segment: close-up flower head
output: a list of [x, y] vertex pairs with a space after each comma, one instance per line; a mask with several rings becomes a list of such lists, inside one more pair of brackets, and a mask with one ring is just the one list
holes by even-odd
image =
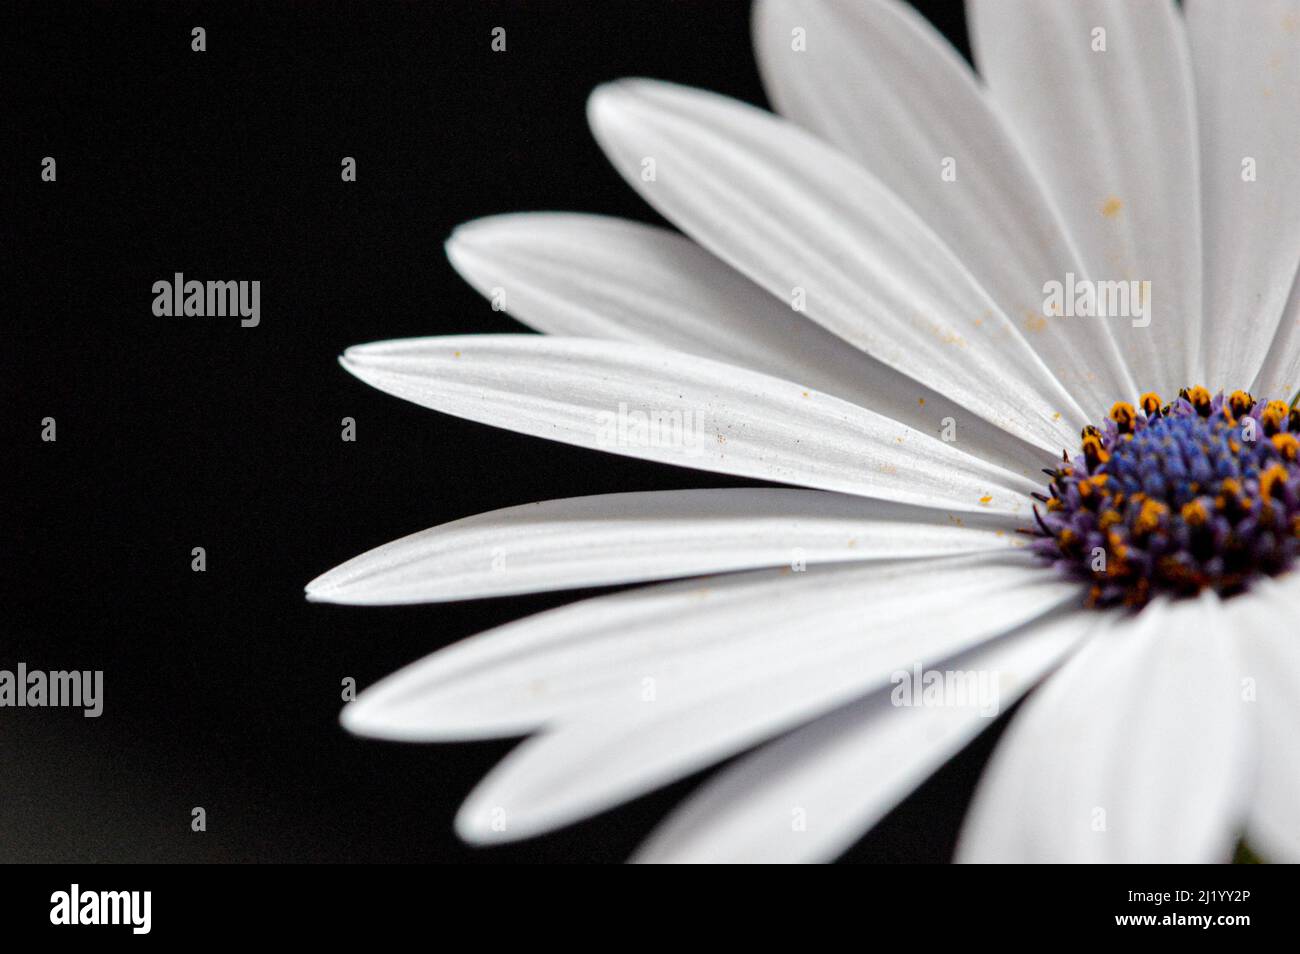
[[1300, 758], [1290, 733], [1300, 721], [1300, 406], [1300, 298], [1300, 8], [1295, 3], [1140, 0], [975, 0], [967, 6], [976, 70], [912, 8], [898, 0], [761, 0], [752, 11], [753, 44], [773, 112], [668, 80], [620, 79], [593, 90], [586, 109], [594, 139], [630, 186], [679, 232], [590, 213], [508, 213], [462, 224], [446, 243], [447, 258], [470, 284], [537, 334], [473, 334], [380, 341], [348, 348], [341, 365], [370, 386], [432, 410], [559, 442], [781, 486], [619, 493], [535, 502], [446, 523], [366, 552], [309, 583], [309, 600], [353, 604], [425, 603], [640, 583], [499, 626], [444, 648], [369, 688], [343, 710], [342, 724], [356, 735], [412, 742], [527, 736], [471, 793], [455, 822], [463, 839], [484, 845], [546, 833], [736, 756], [692, 791], [635, 854], [639, 861], [822, 861], [834, 859], [988, 725], [990, 714], [1027, 694], [978, 784], [957, 845], [959, 862], [1226, 862], [1243, 840], [1268, 859], [1300, 859]]
[[[915, 945], [973, 936], [1208, 935], [1238, 945], [1291, 925], [1286, 871], [1300, 851], [1300, 0], [14, 0], [0, 9], [8, 323], [0, 376], [10, 467], [0, 646], [0, 864], [22, 866], [0, 906], [13, 945], [133, 943], [374, 947], [426, 928], [438, 868], [679, 864], [891, 865], [867, 911]], [[435, 892], [460, 925], [536, 924], [496, 870]]]

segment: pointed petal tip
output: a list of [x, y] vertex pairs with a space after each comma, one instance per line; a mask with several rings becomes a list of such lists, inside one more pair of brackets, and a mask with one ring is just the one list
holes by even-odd
[[444, 248], [450, 259], [453, 250], [470, 245], [477, 239], [481, 238], [506, 216], [502, 215], [491, 215], [462, 222], [453, 227], [444, 241]]
[[663, 82], [642, 77], [625, 77], [597, 85], [590, 94], [587, 101], [587, 113], [590, 125], [594, 128], [602, 121], [612, 120], [616, 118], [620, 110], [630, 104], [648, 90], [669, 85]]
[[346, 347], [339, 359], [342, 362], [356, 359], [366, 353], [367, 350], [373, 347], [374, 342], [367, 342]]
[[373, 366], [381, 359], [376, 356], [368, 355], [354, 346], [348, 349], [337, 358], [338, 363], [345, 371], [363, 382], [372, 386], [377, 387], [372, 378]]
[[484, 845], [509, 841], [505, 831], [494, 830], [491, 824], [484, 819], [481, 811], [475, 807], [471, 807], [471, 801], [467, 800], [455, 816], [453, 827], [458, 838], [469, 845]]
[[431, 597], [414, 597], [388, 592], [373, 592], [341, 582], [314, 589], [308, 589], [305, 593], [306, 602], [344, 606], [365, 606], [372, 607], [416, 605], [422, 603], [433, 603], [446, 601]]
[[484, 779], [467, 797], [458, 811], [454, 820], [454, 829], [458, 837], [467, 844], [485, 846], [510, 843], [533, 838], [547, 831], [547, 826], [538, 826], [509, 806], [496, 803], [489, 787], [490, 782]]
[[598, 114], [613, 119], [619, 111], [629, 107], [662, 105], [669, 106], [703, 98], [711, 102], [720, 101], [745, 103], [703, 88], [683, 83], [643, 76], [628, 76], [597, 85], [588, 96], [587, 107], [589, 119]]
[[368, 363], [375, 359], [408, 357], [414, 352], [454, 348], [457, 343], [467, 338], [487, 339], [497, 337], [511, 337], [508, 335], [433, 335], [383, 339], [360, 343], [347, 347], [340, 357], [340, 361], [360, 362], [364, 360]]
[[364, 736], [369, 734], [364, 730], [365, 722], [364, 714], [359, 708], [359, 699], [345, 705], [339, 712], [339, 724], [348, 732], [353, 735]]
[[558, 219], [563, 219], [584, 214], [555, 210], [541, 210], [490, 214], [459, 223], [453, 228], [444, 241], [444, 248], [450, 256], [452, 252], [468, 249], [488, 248], [496, 239], [509, 239], [512, 232]]
[[541, 726], [537, 719], [487, 714], [461, 704], [459, 700], [446, 698], [440, 687], [433, 687], [424, 692], [412, 687], [409, 672], [400, 671], [363, 690], [355, 699], [344, 706], [339, 715], [340, 725], [352, 735], [377, 740], [420, 744], [519, 739], [537, 731]]
[[618, 100], [617, 81], [602, 83], [593, 89], [588, 97], [586, 105], [586, 114], [589, 127], [599, 136], [601, 131], [612, 117], [612, 113], [616, 106]]
[[456, 268], [456, 254], [458, 249], [464, 246], [465, 242], [464, 223], [453, 228], [443, 241], [442, 246], [444, 255], [452, 265]]
[[374, 551], [368, 551], [318, 575], [303, 587], [308, 602], [358, 606], [392, 606], [439, 602], [435, 597], [424, 595], [412, 596], [398, 588], [386, 586], [381, 573], [378, 580], [373, 566], [368, 563]]
[[357, 376], [361, 376], [360, 369], [369, 366], [373, 366], [380, 362], [393, 351], [395, 346], [414, 339], [388, 339], [358, 344], [347, 347], [338, 358], [339, 363], [344, 369]]
[[386, 705], [382, 697], [376, 698], [373, 688], [362, 692], [357, 698], [343, 707], [339, 714], [339, 723], [349, 734], [364, 738], [404, 742], [417, 742], [430, 741], [428, 736], [420, 733], [394, 716], [392, 705]]
[[330, 571], [314, 579], [304, 586], [304, 594], [306, 601], [314, 603], [333, 603], [344, 602], [338, 599], [337, 586], [329, 579], [335, 571]]
[[339, 567], [335, 566], [319, 574], [304, 585], [304, 590], [309, 594], [314, 593], [318, 593], [331, 585], [332, 579], [337, 573]]
[[587, 98], [588, 108], [598, 108], [616, 99], [619, 90], [627, 84], [628, 80], [623, 78], [602, 82], [594, 87]]
[[[481, 266], [484, 255], [490, 254], [497, 242], [504, 236], [509, 220], [518, 216], [503, 214], [484, 217], [463, 222], [454, 227], [443, 243], [443, 251], [449, 262], [461, 277], [475, 285], [473, 274], [476, 265]], [[487, 293], [481, 287], [480, 292]]]

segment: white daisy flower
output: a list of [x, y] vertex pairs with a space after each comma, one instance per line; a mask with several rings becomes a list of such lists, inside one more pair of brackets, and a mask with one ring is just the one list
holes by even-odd
[[[639, 852], [640, 861], [808, 861], [833, 859], [1031, 687], [985, 772], [959, 842], [961, 861], [1225, 861], [1242, 834], [1269, 859], [1300, 860], [1300, 763], [1291, 733], [1300, 722], [1300, 513], [1299, 412], [1285, 401], [1300, 381], [1300, 2], [974, 0], [968, 7], [980, 77], [914, 10], [897, 2], [770, 0], [754, 11], [755, 47], [777, 116], [715, 94], [650, 80], [624, 80], [595, 90], [588, 111], [597, 141], [632, 186], [689, 238], [631, 222], [574, 214], [505, 215], [459, 227], [446, 248], [460, 274], [542, 335], [481, 335], [377, 342], [348, 349], [343, 367], [378, 389], [444, 413], [584, 447], [790, 486], [619, 494], [542, 502], [463, 519], [378, 547], [312, 581], [310, 599], [355, 604], [416, 603], [664, 580], [521, 619], [442, 650], [380, 682], [343, 710], [344, 726], [367, 737], [430, 741], [530, 735], [469, 795], [456, 826], [473, 843], [523, 838], [568, 824], [739, 754], [661, 825]], [[1081, 317], [1101, 282], [1137, 283], [1125, 317]]]

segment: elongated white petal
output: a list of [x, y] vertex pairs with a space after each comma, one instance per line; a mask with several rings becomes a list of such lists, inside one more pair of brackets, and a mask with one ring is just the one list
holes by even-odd
[[598, 140], [620, 173], [653, 205], [696, 240], [784, 301], [799, 302], [810, 317], [856, 346], [1017, 436], [1053, 452], [1071, 439], [1085, 414], [1025, 342], [1020, 327], [1001, 312], [947, 246], [891, 191], [852, 160], [791, 123], [750, 106], [711, 93], [649, 80], [627, 80], [597, 88], [589, 103], [589, 119]]
[[1028, 331], [1027, 340], [1092, 419], [1100, 419], [1118, 397], [1137, 393], [1114, 342], [1112, 324], [1044, 315], [1045, 283], [1084, 272], [1031, 170], [992, 109], [967, 62], [909, 5], [892, 0], [857, 0], [848, 4], [821, 0], [761, 0], [754, 13], [755, 46], [766, 87], [777, 110], [846, 151], [907, 203], [948, 245], [1002, 310]]
[[1260, 370], [1285, 306], [1300, 259], [1300, 62], [1300, 2], [1296, 0], [1253, 0], [1247, 3], [1189, 0], [1185, 7], [1194, 69], [1200, 129], [1205, 241], [1205, 340], [1210, 382], [1229, 388], [1246, 386]]
[[[845, 707], [787, 735], [721, 771], [669, 817], [639, 850], [635, 860], [646, 863], [718, 862], [777, 863], [830, 861], [845, 850], [931, 773], [992, 722], [1101, 622], [1095, 614], [1071, 612], [1030, 624], [1026, 631], [1012, 634], [945, 661], [930, 670], [893, 676], [893, 687]], [[928, 700], [915, 681], [942, 676], [944, 691], [935, 691]]]
[[1151, 282], [1148, 315], [1082, 320], [1111, 322], [1139, 385], [1169, 396], [1186, 384], [1203, 380], [1200, 197], [1193, 83], [1183, 22], [1171, 0], [1071, 0], [1063, 3], [1034, 0], [967, 0], [976, 65], [1063, 217], [1092, 281]]
[[810, 568], [804, 572], [766, 570], [658, 585], [585, 600], [501, 626], [434, 653], [369, 689], [343, 711], [345, 725], [361, 734], [412, 740], [437, 740], [516, 735], [619, 701], [638, 707], [649, 684], [656, 700], [679, 700], [766, 669], [773, 661], [780, 668], [847, 641], [859, 644], [872, 631], [865, 603], [893, 617], [903, 614], [934, 587], [949, 590], [945, 597], [983, 606], [978, 597], [1002, 587], [1041, 581], [1041, 568], [1018, 560], [966, 557]]
[[1013, 719], [980, 783], [959, 844], [958, 860], [973, 862], [1210, 862], [1229, 858], [1242, 820], [1243, 798], [1249, 787], [1248, 717], [1239, 691], [1240, 668], [1231, 650], [1232, 636], [1216, 597], [1157, 603], [1092, 640], [1046, 683]]
[[540, 331], [559, 336], [600, 338], [660, 346], [725, 362], [800, 383], [867, 408], [929, 435], [940, 434], [946, 420], [961, 421], [961, 447], [1019, 473], [1036, 475], [1029, 446], [929, 388], [856, 349], [762, 289], [692, 241], [662, 228], [602, 216], [558, 213], [522, 213], [481, 219], [458, 227], [447, 243], [447, 255], [463, 277], [519, 320]]
[[1229, 605], [1236, 618], [1235, 631], [1243, 660], [1244, 674], [1243, 693], [1247, 694], [1257, 736], [1256, 783], [1247, 821], [1248, 842], [1270, 862], [1300, 863], [1300, 754], [1295, 735], [1300, 723], [1300, 599], [1300, 576], [1293, 575], [1278, 585], [1268, 581]]
[[1300, 271], [1298, 269], [1291, 292], [1273, 342], [1262, 369], [1255, 379], [1253, 393], [1271, 398], [1286, 400], [1293, 398], [1300, 390]]
[[399, 539], [362, 554], [312, 581], [307, 588], [309, 600], [356, 604], [432, 602], [627, 583], [773, 566], [795, 567], [834, 562], [910, 558], [1007, 549], [1024, 539], [995, 524], [1003, 521], [973, 514], [959, 525], [938, 511], [815, 491], [776, 489], [716, 489], [612, 494], [533, 503], [469, 517]]
[[[1034, 564], [980, 565], [964, 560], [962, 569], [932, 565], [908, 582], [860, 573], [861, 586], [820, 604], [786, 600], [768, 607], [762, 619], [745, 621], [724, 649], [648, 659], [641, 669], [641, 693], [627, 691], [559, 720], [557, 727], [518, 746], [473, 792], [457, 818], [458, 831], [472, 841], [522, 838], [577, 820], [686, 775], [885, 685], [893, 671], [933, 662], [1005, 632], [1077, 597], [1077, 587], [1045, 577]], [[503, 812], [507, 822], [504, 832], [491, 822]], [[738, 626], [733, 614], [723, 625]]]
[[347, 370], [378, 389], [435, 410], [552, 440], [680, 466], [966, 512], [1022, 513], [1032, 483], [874, 413], [791, 382], [677, 352], [601, 341], [529, 335], [481, 335], [398, 340], [350, 347], [340, 361]]

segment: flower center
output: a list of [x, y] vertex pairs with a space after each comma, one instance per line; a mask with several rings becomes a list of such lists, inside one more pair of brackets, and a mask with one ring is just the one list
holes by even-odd
[[1050, 471], [1049, 495], [1035, 494], [1045, 509], [1035, 508], [1034, 548], [1068, 574], [1090, 584], [1090, 604], [1141, 607], [1158, 594], [1193, 595], [1209, 587], [1225, 597], [1244, 590], [1253, 578], [1285, 572], [1300, 551], [1300, 409], [1280, 401], [1258, 402], [1243, 390], [1213, 397], [1203, 386], [1183, 390], [1168, 406], [1153, 392], [1143, 395], [1137, 408], [1125, 402], [1116, 403], [1101, 426], [1084, 428], [1079, 452]]

